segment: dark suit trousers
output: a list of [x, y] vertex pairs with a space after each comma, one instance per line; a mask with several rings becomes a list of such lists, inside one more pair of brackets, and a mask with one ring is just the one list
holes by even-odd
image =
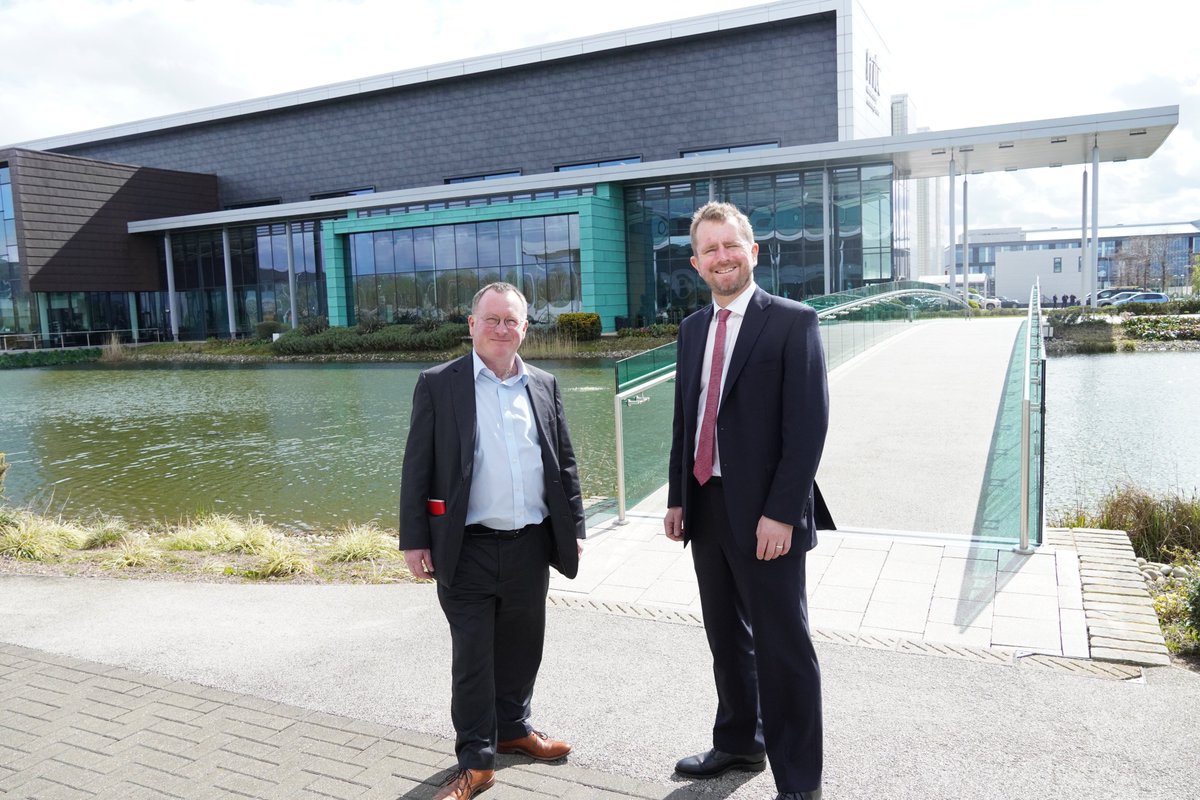
[[727, 753], [746, 755], [766, 751], [779, 792], [809, 791], [820, 787], [822, 764], [822, 724], [819, 668], [809, 629], [805, 583], [806, 552], [801, 546], [772, 561], [759, 561], [755, 555], [755, 531], [731, 531], [719, 477], [701, 487], [693, 481], [690, 540], [698, 582], [705, 627], [713, 658], [718, 705], [712, 746]]
[[490, 537], [465, 536], [452, 587], [438, 586], [438, 597], [449, 624], [452, 642], [452, 684], [451, 717], [456, 733], [456, 751], [460, 767], [474, 769], [493, 769], [497, 742], [520, 738], [531, 732], [530, 722], [532, 692], [542, 657], [549, 572], [550, 541], [548, 525], [508, 541]]

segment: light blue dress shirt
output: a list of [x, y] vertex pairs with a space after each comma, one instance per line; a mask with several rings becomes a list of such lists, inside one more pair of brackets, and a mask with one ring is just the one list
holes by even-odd
[[502, 382], [483, 362], [473, 350], [476, 423], [473, 476], [465, 524], [480, 524], [496, 529], [509, 530], [540, 522], [548, 516], [549, 510], [544, 498], [545, 486], [540, 444], [531, 401], [527, 389], [528, 377], [522, 360], [517, 356], [515, 375]]

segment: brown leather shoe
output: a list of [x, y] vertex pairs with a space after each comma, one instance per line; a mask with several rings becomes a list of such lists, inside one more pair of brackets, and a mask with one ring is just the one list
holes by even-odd
[[545, 734], [537, 731], [533, 731], [524, 737], [498, 743], [497, 750], [499, 754], [510, 754], [519, 753], [541, 761], [552, 761], [560, 759], [570, 753], [572, 748], [567, 742], [550, 738]]
[[449, 777], [438, 792], [434, 794], [432, 800], [469, 800], [474, 796], [483, 792], [495, 785], [494, 770], [459, 769]]

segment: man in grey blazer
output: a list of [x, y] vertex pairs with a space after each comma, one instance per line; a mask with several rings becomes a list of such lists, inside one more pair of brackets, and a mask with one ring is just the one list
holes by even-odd
[[711, 290], [714, 303], [687, 317], [680, 326], [665, 535], [691, 545], [706, 632], [713, 658], [718, 703], [711, 750], [678, 761], [677, 773], [707, 779], [731, 770], [760, 771], [769, 759], [781, 800], [816, 800], [821, 795], [822, 741], [820, 673], [809, 629], [805, 589], [805, 555], [816, 543], [816, 529], [834, 527], [814, 482], [829, 422], [826, 371], [815, 311], [806, 305], [766, 293], [753, 283], [758, 247], [746, 216], [729, 203], [708, 203], [694, 214], [691, 230], [692, 264]]
[[473, 346], [470, 354], [422, 372], [416, 385], [402, 471], [399, 541], [409, 570], [417, 578], [434, 579], [452, 637], [452, 716], [459, 767], [433, 799], [465, 800], [493, 786], [495, 753], [520, 753], [539, 760], [554, 761], [570, 753], [570, 745], [535, 730], [530, 723], [532, 693], [542, 654], [550, 564], [571, 579], [576, 576], [585, 525], [576, 465], [556, 378], [522, 361], [517, 354], [528, 328], [527, 300], [515, 286], [493, 282], [476, 293], [468, 322]]

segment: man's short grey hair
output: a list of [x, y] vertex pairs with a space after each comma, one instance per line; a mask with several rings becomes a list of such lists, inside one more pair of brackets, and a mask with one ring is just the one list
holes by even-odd
[[522, 315], [524, 316], [528, 307], [528, 302], [521, 290], [512, 284], [505, 282], [494, 282], [486, 285], [479, 290], [474, 296], [472, 302], [472, 315], [476, 314], [479, 304], [486, 293], [493, 291], [499, 293], [506, 294], [510, 292], [516, 294], [519, 298], [522, 310]]

